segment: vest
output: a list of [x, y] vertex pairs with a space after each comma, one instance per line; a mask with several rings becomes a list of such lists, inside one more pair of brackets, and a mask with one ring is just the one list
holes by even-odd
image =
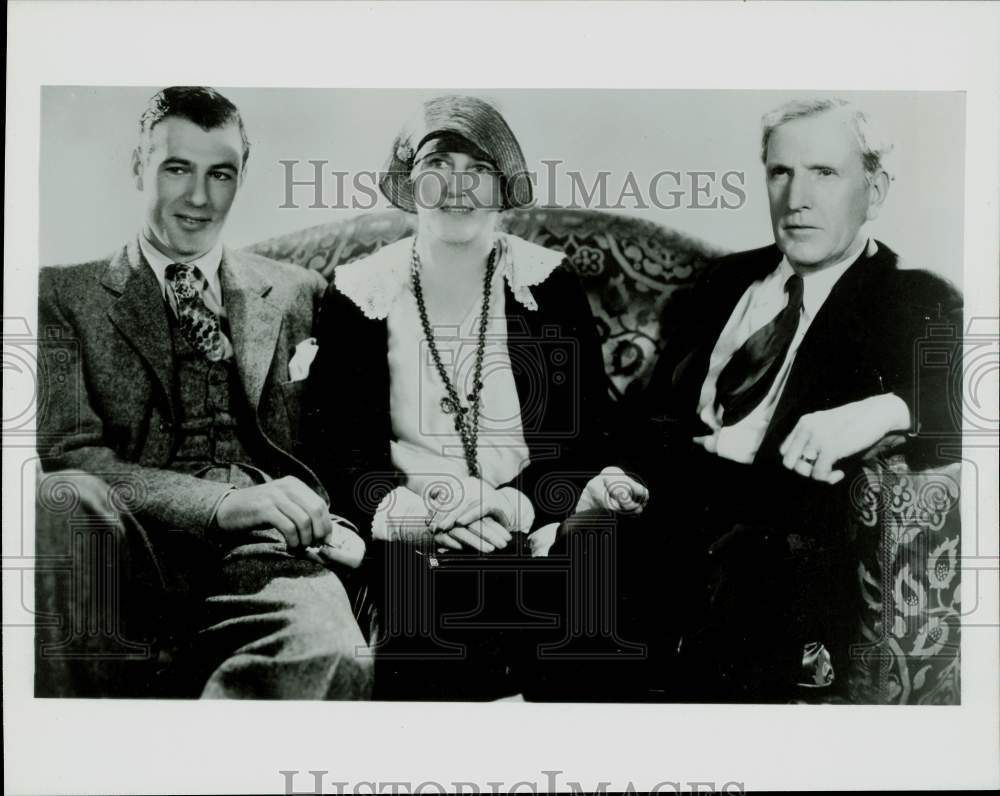
[[171, 333], [174, 355], [175, 389], [179, 411], [173, 455], [168, 465], [170, 469], [210, 480], [242, 487], [263, 483], [269, 479], [266, 473], [253, 465], [252, 440], [247, 431], [254, 428], [251, 412], [245, 398], [234, 358], [212, 362], [191, 347], [179, 330], [175, 320], [171, 316]]

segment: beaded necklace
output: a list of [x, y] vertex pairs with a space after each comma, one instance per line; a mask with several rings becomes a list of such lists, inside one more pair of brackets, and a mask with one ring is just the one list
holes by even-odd
[[482, 368], [486, 344], [486, 334], [492, 282], [496, 264], [496, 247], [491, 252], [487, 262], [474, 368], [472, 392], [467, 395], [469, 406], [463, 406], [456, 389], [443, 366], [426, 310], [420, 279], [421, 262], [414, 242], [411, 252], [411, 281], [425, 338], [427, 342], [438, 374], [448, 394], [441, 401], [440, 406], [443, 414], [454, 414], [454, 425], [461, 439], [469, 475], [475, 478], [481, 477], [477, 456], [478, 427], [481, 408], [482, 378]]

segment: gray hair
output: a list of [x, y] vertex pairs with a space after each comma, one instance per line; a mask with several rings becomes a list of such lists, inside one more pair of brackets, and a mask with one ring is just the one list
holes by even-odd
[[768, 143], [773, 132], [782, 125], [797, 119], [806, 118], [829, 112], [838, 112], [848, 121], [856, 137], [861, 152], [863, 167], [867, 178], [870, 182], [879, 171], [884, 171], [891, 181], [894, 176], [888, 165], [894, 145], [868, 114], [852, 103], [842, 99], [833, 98], [829, 99], [794, 100], [786, 103], [764, 115], [761, 122], [762, 126], [761, 159], [766, 162]]

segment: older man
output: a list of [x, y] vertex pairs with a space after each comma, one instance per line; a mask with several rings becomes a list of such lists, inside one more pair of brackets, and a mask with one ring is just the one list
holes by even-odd
[[315, 552], [335, 531], [321, 486], [311, 470], [291, 453], [298, 442], [298, 400], [324, 280], [313, 272], [223, 248], [219, 237], [244, 177], [249, 147], [240, 113], [228, 99], [208, 87], [172, 87], [155, 94], [139, 121], [140, 137], [131, 166], [145, 221], [137, 235], [109, 258], [78, 265], [42, 269], [40, 280], [41, 377], [39, 452], [48, 475], [40, 482], [37, 536], [40, 561], [66, 561], [66, 577], [43, 567], [38, 580], [39, 625], [36, 688], [39, 695], [147, 695], [163, 689], [155, 670], [185, 671], [181, 692], [211, 697], [352, 698], [370, 694], [371, 663], [338, 568]]
[[889, 148], [863, 112], [840, 100], [789, 103], [764, 117], [762, 149], [775, 245], [720, 258], [697, 284], [681, 316], [673, 316], [667, 344], [647, 390], [650, 424], [627, 439], [625, 460], [650, 486], [651, 499], [640, 519], [620, 523], [643, 526], [633, 546], [623, 537], [622, 578], [645, 608], [640, 623], [654, 650], [664, 653], [653, 672], [654, 681], [674, 699], [787, 700], [802, 676], [803, 648], [814, 651], [812, 677], [844, 686], [851, 603], [845, 531], [850, 483], [859, 471], [860, 456], [891, 434], [908, 435], [913, 453], [931, 454], [940, 435], [957, 435], [961, 422], [949, 405], [947, 369], [919, 369], [919, 343], [943, 329], [960, 330], [962, 298], [950, 284], [928, 272], [902, 269], [894, 252], [866, 231], [887, 198], [891, 180], [884, 162]]

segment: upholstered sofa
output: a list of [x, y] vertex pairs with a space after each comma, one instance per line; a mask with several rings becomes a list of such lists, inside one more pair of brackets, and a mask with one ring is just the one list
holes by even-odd
[[[908, 467], [906, 446], [887, 441], [867, 456], [864, 477], [853, 483], [851, 515], [844, 520], [856, 552], [857, 622], [850, 669], [846, 674], [850, 702], [870, 704], [957, 704], [960, 700], [959, 463], [920, 472]], [[723, 252], [654, 223], [599, 211], [538, 208], [507, 213], [503, 221], [510, 232], [550, 248], [563, 251], [588, 293], [603, 348], [609, 391], [623, 412], [638, 396], [656, 361], [674, 308], [711, 257]], [[338, 265], [355, 260], [412, 232], [412, 218], [398, 211], [382, 211], [311, 228], [264, 241], [248, 248], [267, 256], [317, 270], [329, 279]], [[822, 690], [802, 686], [802, 700], [824, 699]], [[806, 653], [803, 672], [822, 674]]]

